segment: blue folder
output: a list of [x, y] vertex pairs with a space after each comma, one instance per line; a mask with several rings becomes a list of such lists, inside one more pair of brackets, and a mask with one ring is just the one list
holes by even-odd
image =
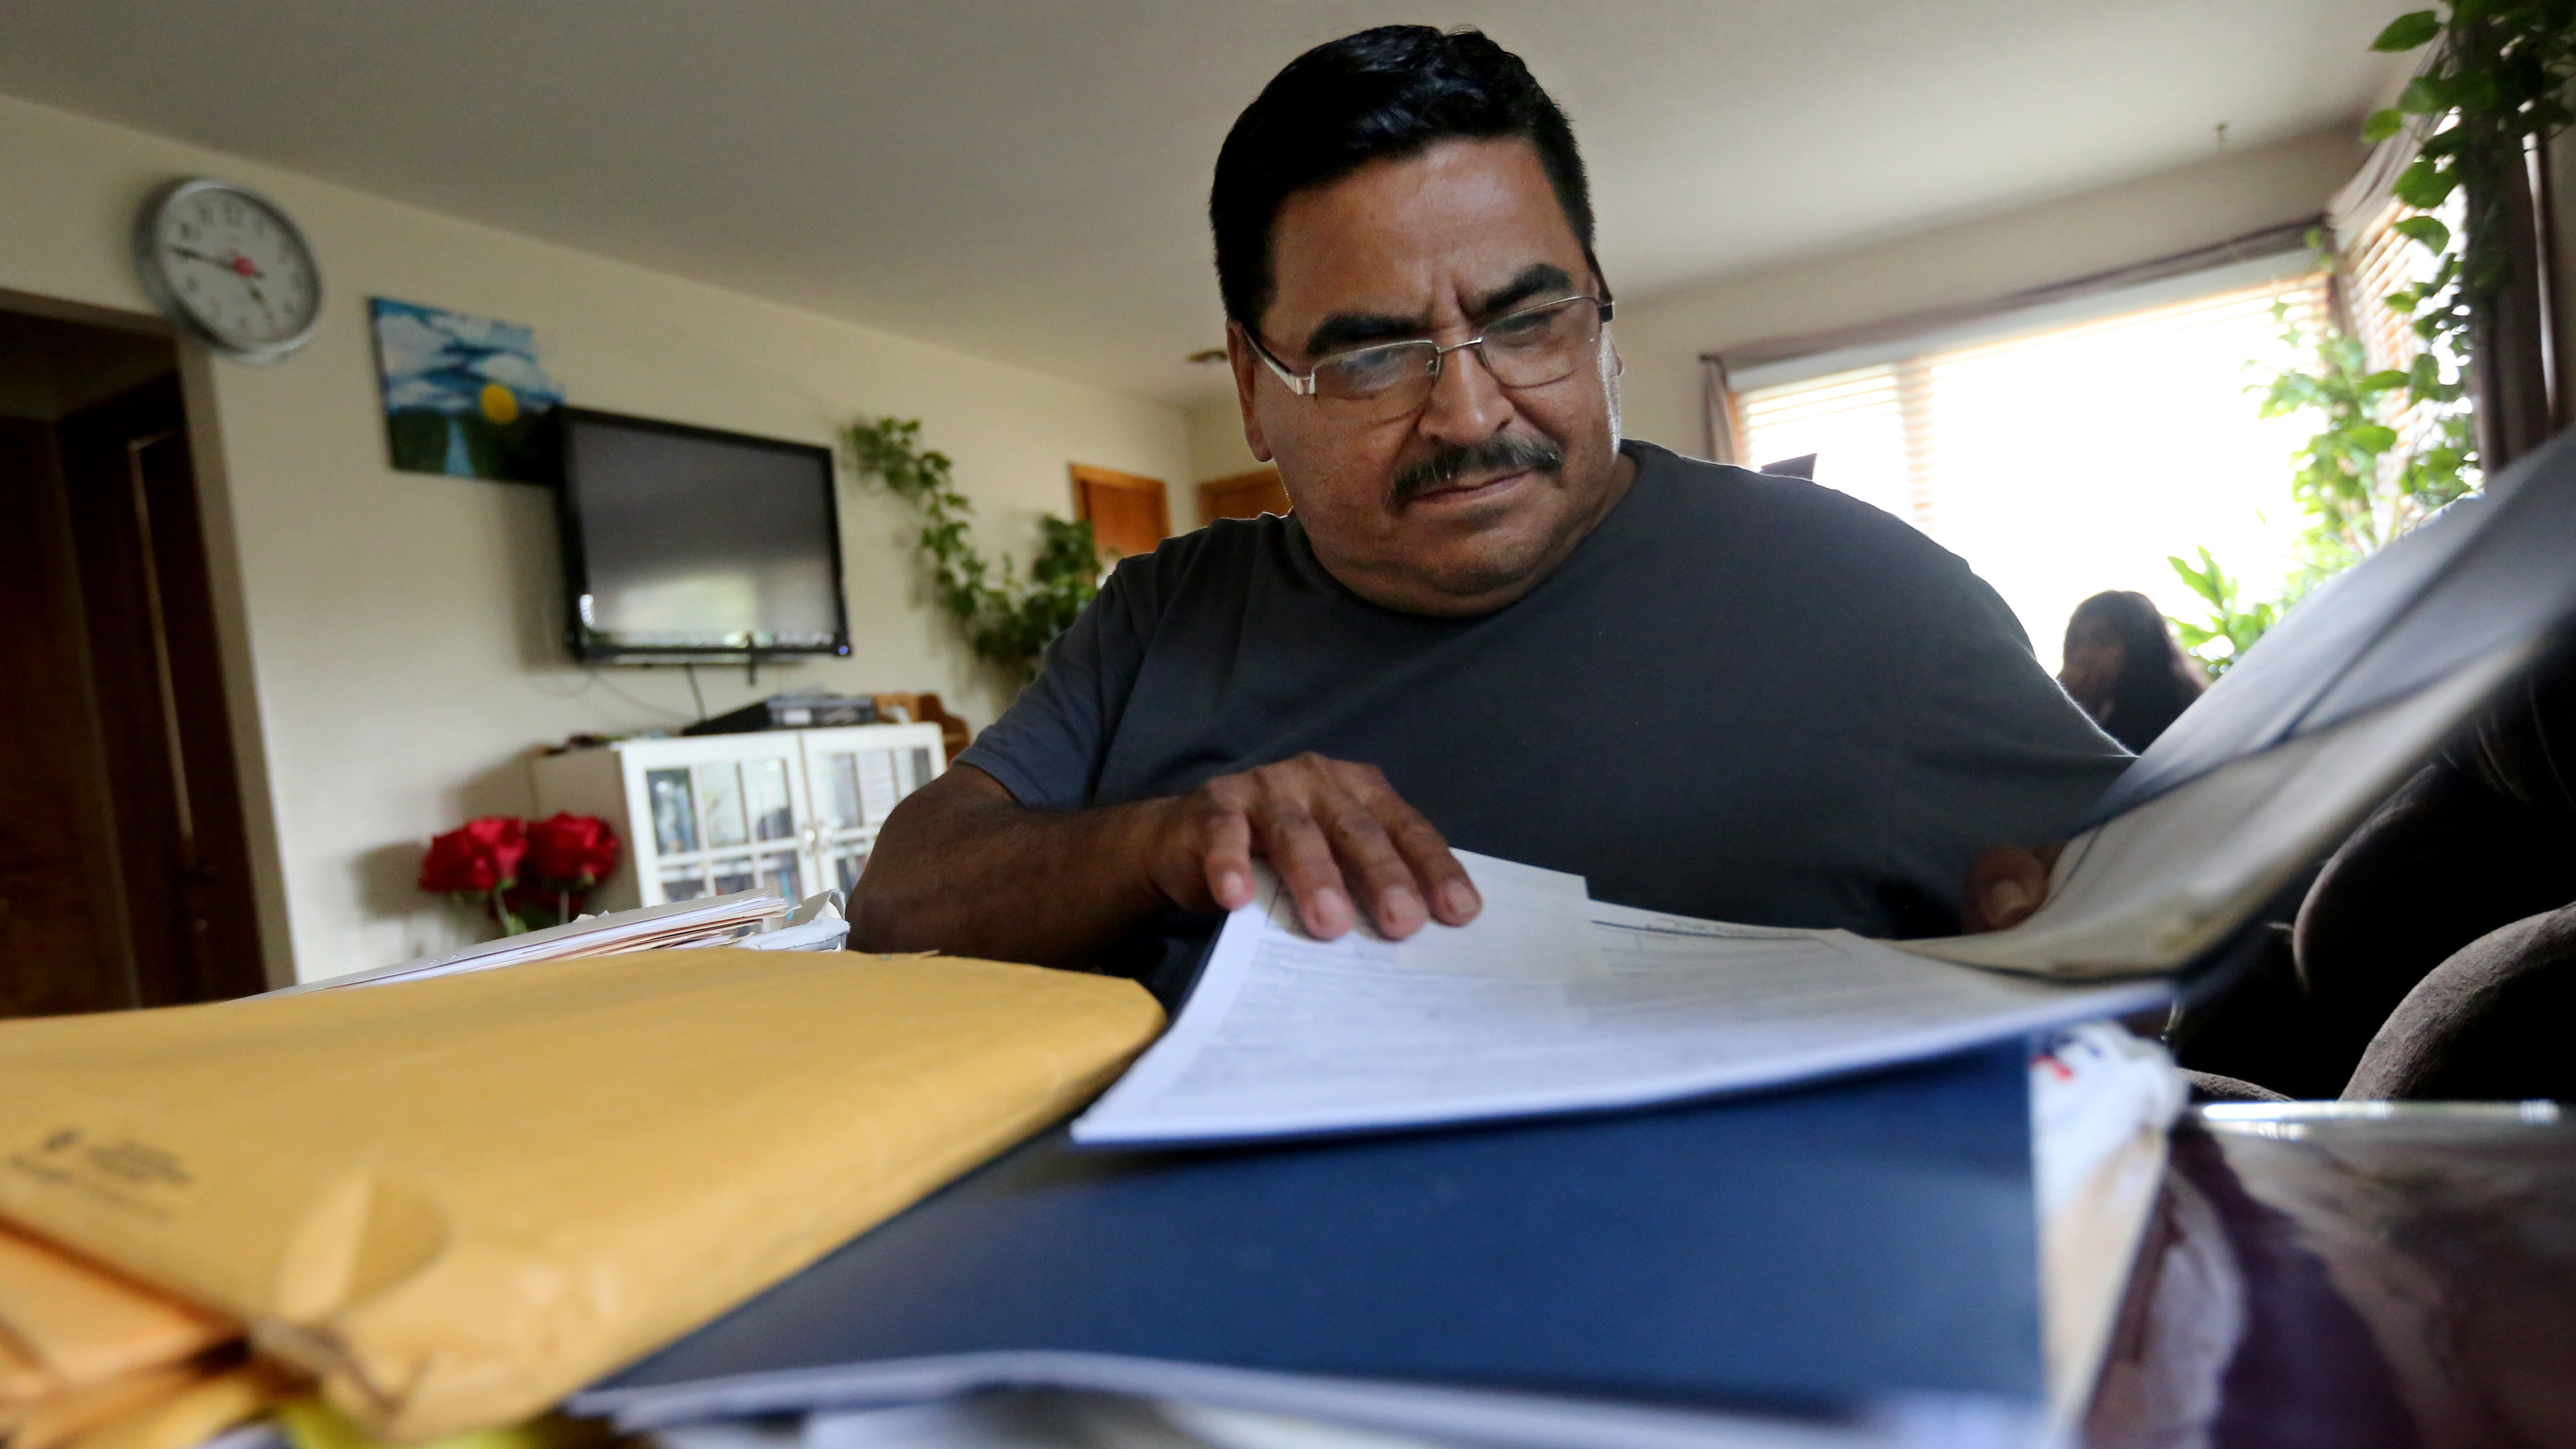
[[1028, 1356], [1106, 1356], [1288, 1374], [1698, 1407], [1824, 1412], [1913, 1395], [2037, 1405], [2043, 1389], [2026, 1050], [2010, 1045], [1804, 1090], [1647, 1110], [1403, 1135], [1177, 1153], [1076, 1151], [1059, 1129], [988, 1165], [713, 1324], [586, 1392], [575, 1405], [637, 1426], [899, 1399], [922, 1391], [1047, 1380]]

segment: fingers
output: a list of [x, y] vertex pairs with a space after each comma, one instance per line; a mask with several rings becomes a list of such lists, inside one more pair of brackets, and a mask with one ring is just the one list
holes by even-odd
[[1388, 827], [1419, 818], [1397, 797], [1374, 767], [1319, 760], [1331, 781], [1318, 816], [1348, 881], [1383, 935], [1398, 939], [1416, 932], [1430, 916], [1430, 883], [1420, 878]]
[[1481, 909], [1481, 899], [1469, 877], [1436, 828], [1393, 791], [1378, 771], [1371, 768], [1356, 790], [1403, 863], [1411, 883], [1418, 885], [1432, 918], [1452, 926], [1466, 925]]
[[2053, 844], [2038, 851], [2008, 846], [1995, 847], [1982, 853], [1972, 862], [1962, 916], [1963, 930], [1974, 933], [2006, 929], [2028, 918], [2047, 898], [2049, 869], [2061, 847]]
[[1251, 864], [1253, 838], [1250, 823], [1239, 809], [1215, 812], [1205, 825], [1203, 868], [1210, 896], [1219, 910], [1233, 911], [1252, 902], [1255, 893]]
[[1437, 831], [1399, 797], [1374, 767], [1309, 755], [1210, 781], [1193, 801], [1197, 853], [1209, 896], [1222, 908], [1234, 910], [1251, 899], [1250, 856], [1267, 856], [1291, 894], [1307, 931], [1323, 940], [1340, 936], [1364, 914], [1380, 933], [1395, 940], [1411, 935], [1429, 920], [1462, 925], [1482, 908], [1474, 886]]
[[1265, 853], [1296, 901], [1303, 924], [1318, 939], [1332, 939], [1346, 932], [1354, 922], [1354, 908], [1331, 843], [1302, 799], [1266, 797], [1252, 812], [1251, 823]]

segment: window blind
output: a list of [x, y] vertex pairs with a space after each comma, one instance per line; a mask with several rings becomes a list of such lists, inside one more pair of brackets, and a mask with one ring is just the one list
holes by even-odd
[[2304, 437], [2300, 419], [2257, 419], [2259, 369], [2294, 360], [2279, 338], [2276, 303], [2305, 328], [2321, 321], [2327, 301], [2324, 274], [2313, 273], [1910, 355], [1818, 378], [1749, 390], [1740, 397], [1744, 457], [1754, 464], [1815, 453], [1814, 479], [1907, 519], [1964, 558], [2002, 594], [2052, 668], [2073, 606], [2100, 589], [2138, 589], [2185, 618], [2203, 611], [2163, 560], [2207, 546], [2259, 595], [2280, 582], [2299, 523], [2288, 502], [2289, 454]]
[[[2390, 293], [2428, 280], [2435, 263], [2431, 252], [2392, 228], [2398, 221], [2417, 215], [2433, 215], [2456, 233], [2464, 224], [2464, 196], [2458, 191], [2430, 214], [2391, 200], [2342, 252], [2342, 308], [2347, 327], [2362, 343], [2370, 368], [2407, 371], [2423, 348], [2407, 319], [2390, 309], [2385, 300]], [[2408, 452], [2419, 446], [2452, 408], [2409, 403], [2391, 420]]]

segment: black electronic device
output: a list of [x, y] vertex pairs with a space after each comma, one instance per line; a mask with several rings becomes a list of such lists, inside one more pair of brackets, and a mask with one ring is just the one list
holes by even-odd
[[847, 726], [877, 723], [878, 716], [873, 698], [821, 693], [781, 693], [683, 728], [681, 734], [691, 736], [744, 733], [778, 729]]
[[850, 653], [833, 456], [828, 448], [580, 409], [560, 409], [562, 462], [559, 515], [569, 606], [568, 640], [575, 657], [594, 662], [717, 662]]

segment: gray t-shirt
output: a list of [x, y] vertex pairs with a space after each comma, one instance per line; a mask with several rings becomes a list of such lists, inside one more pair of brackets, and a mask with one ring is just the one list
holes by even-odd
[[[2014, 615], [1961, 561], [1894, 516], [1812, 483], [1698, 462], [1634, 441], [1622, 449], [1638, 464], [1633, 490], [1552, 576], [1515, 604], [1472, 620], [1415, 616], [1369, 604], [1328, 575], [1294, 517], [1219, 522], [1121, 562], [1097, 599], [1049, 650], [1037, 681], [959, 760], [988, 772], [1030, 809], [1065, 810], [1186, 792], [1211, 777], [1310, 751], [1373, 765], [1456, 846], [1586, 876], [1595, 899], [1722, 920], [1908, 936], [1952, 931], [1969, 861], [1984, 847], [2057, 840], [2128, 762], [2038, 664]], [[1164, 921], [1145, 934], [1166, 942], [1207, 928]], [[1140, 975], [1174, 969], [1141, 939]]]

